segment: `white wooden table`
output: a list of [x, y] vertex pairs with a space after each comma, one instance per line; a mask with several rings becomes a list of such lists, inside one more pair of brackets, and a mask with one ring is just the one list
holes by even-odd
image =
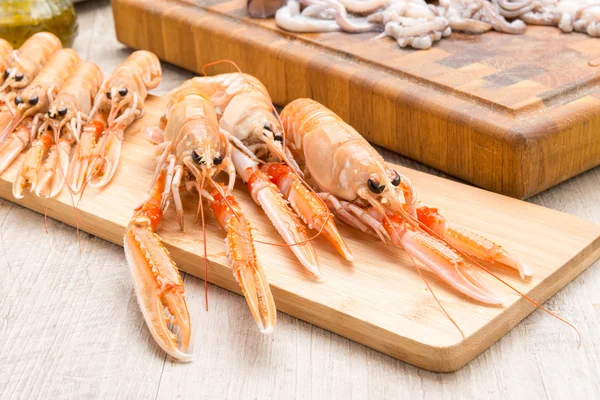
[[[203, 282], [188, 275], [184, 279], [195, 330], [195, 361], [189, 365], [170, 362], [151, 339], [137, 305], [122, 248], [81, 232], [79, 245], [75, 229], [49, 219], [45, 233], [43, 216], [6, 201], [0, 200], [0, 399], [19, 398], [227, 398], [240, 399], [395, 398], [526, 398], [583, 399], [600, 398], [600, 269], [596, 263], [548, 302], [545, 307], [568, 318], [581, 330], [583, 345], [579, 350], [570, 331], [542, 312], [536, 311], [491, 348], [457, 373], [441, 374], [426, 372], [284, 314], [279, 314], [277, 330], [270, 336], [260, 335], [248, 317], [244, 298], [211, 285], [211, 309], [206, 313], [203, 308]], [[116, 41], [109, 1], [93, 0], [78, 6], [80, 32], [74, 46], [84, 58], [97, 62], [107, 74], [131, 52]], [[600, 171], [598, 167], [529, 200], [535, 203], [600, 223]], [[192, 74], [164, 64], [164, 80], [158, 93], [165, 93]], [[432, 173], [439, 173], [391, 153], [383, 151], [388, 160]]]

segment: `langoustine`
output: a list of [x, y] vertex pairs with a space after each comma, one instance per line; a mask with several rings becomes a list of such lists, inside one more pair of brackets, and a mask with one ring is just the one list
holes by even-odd
[[[3, 39], [0, 39], [0, 85], [4, 84], [4, 72], [7, 68], [9, 64], [13, 53], [13, 49], [9, 42]], [[4, 98], [6, 93], [0, 93], [0, 127], [4, 126], [10, 122], [12, 118], [12, 114], [4, 103]]]
[[502, 298], [489, 287], [455, 249], [477, 258], [506, 265], [519, 271], [522, 277], [530, 276], [532, 272], [528, 266], [499, 246], [484, 238], [445, 220], [435, 209], [421, 206], [417, 203], [415, 194], [408, 178], [389, 168], [380, 156], [359, 133], [322, 105], [309, 99], [297, 99], [282, 110], [281, 118], [288, 145], [320, 191], [320, 195], [340, 220], [362, 231], [375, 234], [383, 240], [404, 248], [411, 257], [439, 276], [452, 287], [473, 299], [486, 304], [502, 304]]
[[161, 83], [162, 73], [160, 62], [152, 52], [140, 50], [133, 53], [104, 81], [95, 98], [89, 116], [89, 124], [84, 128], [81, 140], [76, 147], [71, 163], [68, 175], [68, 181], [73, 191], [78, 194], [87, 184], [96, 187], [103, 187], [112, 179], [117, 170], [122, 144], [125, 129], [136, 119], [142, 116], [144, 104], [148, 91], [155, 88]]
[[[25, 148], [36, 138], [38, 129], [43, 118], [60, 89], [79, 64], [81, 60], [77, 53], [70, 49], [62, 49], [55, 54], [46, 65], [27, 87], [18, 93], [12, 92], [6, 98], [15, 105], [10, 122], [6, 124], [0, 137], [0, 173], [4, 171]], [[41, 162], [41, 154], [47, 152], [52, 140], [44, 140], [36, 143], [35, 151], [32, 147], [31, 155], [32, 159], [27, 161], [28, 165], [33, 165]]]
[[68, 170], [71, 147], [79, 138], [92, 106], [92, 102], [102, 82], [103, 76], [101, 70], [96, 64], [89, 62], [84, 62], [78, 65], [52, 102], [37, 133], [38, 137], [32, 144], [31, 155], [26, 156], [13, 184], [13, 195], [17, 198], [22, 198], [24, 190], [28, 184], [36, 195], [50, 198], [54, 197], [62, 190]]
[[9, 65], [12, 56], [14, 51], [11, 44], [7, 41], [1, 38], [0, 39], [0, 81], [3, 85], [6, 78], [6, 71]]
[[[318, 261], [307, 232], [300, 220], [313, 230], [322, 234], [345, 259], [352, 260], [351, 252], [340, 235], [331, 215], [322, 201], [305, 186], [297, 172], [300, 169], [283, 143], [283, 131], [274, 110], [268, 91], [260, 81], [251, 75], [239, 73], [232, 73], [208, 77], [196, 77], [183, 84], [200, 89], [208, 95], [218, 111], [220, 129], [226, 133], [234, 146], [232, 153], [232, 160], [238, 174], [247, 185], [254, 200], [264, 211], [297, 258], [306, 269], [316, 276], [320, 276]], [[265, 164], [264, 161], [273, 159], [277, 161]]]
[[12, 52], [10, 60], [5, 67], [1, 70], [3, 74], [3, 81], [0, 87], [0, 98], [4, 99], [8, 92], [19, 90], [24, 88], [31, 83], [44, 67], [46, 64], [62, 47], [60, 40], [53, 34], [49, 32], [41, 32], [33, 35], [23, 43], [19, 49]]
[[[155, 231], [169, 203], [173, 201], [181, 228], [183, 229], [183, 207], [179, 192], [182, 183], [191, 190], [196, 190], [199, 195], [199, 208], [204, 228], [203, 198], [208, 201], [219, 224], [226, 232], [227, 252], [232, 262], [233, 273], [240, 286], [255, 320], [261, 331], [269, 333], [276, 323], [276, 309], [265, 273], [256, 258], [250, 225], [231, 192], [236, 176], [230, 157], [231, 146], [226, 135], [220, 131], [214, 107], [204, 93], [196, 88], [184, 85], [170, 94], [168, 105], [159, 127], [150, 130], [151, 136], [159, 143], [157, 150], [160, 154], [156, 171], [148, 198], [136, 211], [127, 228], [124, 239], [125, 252], [132, 274], [138, 302], [151, 333], [162, 349], [173, 357], [182, 361], [190, 361], [191, 326], [182, 281], [177, 268]], [[169, 330], [164, 312], [165, 306], [173, 317], [173, 323], [179, 327], [180, 333], [179, 339]], [[214, 181], [214, 177], [222, 171], [229, 175], [229, 184], [224, 186]], [[205, 250], [205, 274], [207, 273], [206, 236], [204, 236]]]

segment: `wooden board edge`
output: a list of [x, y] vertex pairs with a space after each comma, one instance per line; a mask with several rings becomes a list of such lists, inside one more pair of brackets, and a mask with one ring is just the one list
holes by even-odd
[[[533, 311], [535, 307], [524, 299], [519, 300], [489, 323], [503, 328], [494, 330], [483, 327], [463, 341], [457, 331], [456, 342], [446, 346], [433, 346], [414, 341], [319, 303], [310, 301], [280, 287], [271, 285], [278, 310], [285, 313], [345, 337], [351, 340], [393, 357], [421, 368], [435, 372], [452, 372], [460, 369], [492, 345]], [[527, 294], [541, 304], [571, 281], [588, 267], [600, 256], [600, 234], [561, 268], [557, 270]], [[59, 221], [76, 227], [75, 213], [69, 204], [52, 200], [43, 203], [29, 193], [22, 200], [17, 200], [12, 197], [12, 185], [7, 180], [0, 178], [0, 197], [42, 214], [62, 216]], [[102, 220], [98, 217], [83, 210], [79, 210], [79, 229], [122, 247], [123, 228], [113, 222]], [[170, 246], [168, 242], [165, 244], [180, 269], [201, 279], [204, 275], [204, 262], [201, 256]], [[232, 274], [230, 266], [210, 260], [209, 265], [210, 269], [209, 282], [241, 295], [240, 289]], [[313, 310], [309, 317], [304, 311], [305, 307]], [[379, 338], [377, 342], [372, 342], [371, 337]], [[407, 352], [401, 348], [412, 349]], [[315, 318], [315, 314], [323, 317]]]
[[[239, 22], [176, 0], [166, 0], [160, 3], [137, 0], [114, 0], [112, 4], [118, 41], [137, 49], [143, 48], [155, 52], [161, 59], [199, 73], [204, 64], [219, 59], [235, 59], [243, 70], [255, 75], [264, 82], [277, 104], [285, 104], [298, 97], [310, 97], [327, 105], [374, 143], [404, 155], [485, 189], [520, 199], [527, 198], [600, 164], [600, 142], [593, 142], [594, 112], [588, 110], [576, 118], [571, 118], [559, 127], [552, 120], [541, 118], [527, 118], [522, 113], [518, 118], [510, 113], [499, 113], [492, 107], [479, 116], [474, 116], [466, 103], [463, 112], [456, 112], [456, 107], [450, 108], [447, 96], [451, 94], [438, 89], [418, 86], [412, 81], [373, 68], [372, 74], [356, 73], [357, 62], [339, 59], [333, 51], [328, 52], [300, 41], [283, 39], [274, 32], [258, 26], [246, 26], [241, 30]], [[455, 159], [451, 153], [443, 157], [433, 156], [421, 151], [433, 139], [422, 133], [430, 131], [426, 126], [417, 133], [408, 133], [398, 120], [398, 115], [417, 112], [419, 121], [430, 121], [431, 130], [441, 126], [456, 133], [447, 137], [446, 148], [465, 148], [469, 142], [472, 149], [495, 149], [493, 153], [472, 151], [465, 168], [465, 160]], [[350, 111], [351, 105], [344, 102], [336, 105], [329, 94], [301, 83], [291, 83], [286, 79], [286, 85], [275, 85], [273, 80], [288, 74], [314, 75], [326, 74], [348, 98], [361, 98], [355, 113]], [[386, 117], [377, 114], [370, 118], [364, 118], [361, 109], [378, 109], [394, 110], [395, 137], [378, 131], [371, 121]], [[171, 20], [177, 23], [181, 32], [191, 31], [193, 36], [181, 35], [186, 39], [179, 42], [165, 39], [170, 28], [164, 20]], [[591, 146], [599, 150], [585, 152], [577, 162], [570, 162], [568, 155], [573, 151]], [[424, 101], [413, 94], [417, 90], [428, 90], [435, 94], [436, 101]], [[133, 15], [140, 26], [134, 31], [126, 29]], [[410, 141], [399, 139], [405, 135], [418, 138], [419, 146], [410, 145]], [[208, 56], [198, 50], [198, 42], [214, 51]], [[454, 93], [451, 103], [455, 105], [465, 100]], [[569, 148], [553, 145], [553, 140], [569, 143]], [[276, 55], [268, 48], [274, 42], [278, 43]], [[466, 116], [470, 122], [470, 127], [460, 127]], [[202, 20], [204, 27], [195, 26], [193, 22]], [[548, 161], [562, 168], [553, 170]], [[267, 65], [275, 66], [277, 72], [273, 73]], [[480, 165], [487, 165], [484, 174]], [[213, 20], [219, 18], [218, 25]]]

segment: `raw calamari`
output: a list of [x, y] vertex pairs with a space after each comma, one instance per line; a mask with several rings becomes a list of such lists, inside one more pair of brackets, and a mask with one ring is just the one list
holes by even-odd
[[393, 37], [400, 47], [410, 47], [418, 49], [426, 49], [431, 47], [433, 43], [451, 34], [452, 30], [478, 34], [492, 30], [513, 34], [522, 34], [526, 28], [526, 24], [551, 25], [559, 27], [563, 32], [582, 32], [594, 37], [600, 37], [600, 0], [440, 0], [435, 4], [429, 4], [424, 0], [289, 0], [275, 15], [276, 24], [283, 29], [295, 32], [332, 32], [339, 31], [353, 33], [382, 32], [377, 38], [388, 36]]

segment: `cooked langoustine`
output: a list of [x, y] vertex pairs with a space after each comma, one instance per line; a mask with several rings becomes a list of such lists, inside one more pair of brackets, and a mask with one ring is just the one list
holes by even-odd
[[[110, 77], [104, 81], [94, 100], [93, 107], [89, 115], [92, 125], [83, 131], [83, 136], [77, 146], [72, 160], [68, 177], [69, 184], [74, 192], [79, 192], [88, 183], [92, 186], [101, 187], [106, 185], [112, 178], [116, 172], [119, 161], [122, 142], [125, 129], [136, 119], [142, 116], [144, 104], [148, 91], [157, 87], [162, 79], [162, 72], [160, 62], [154, 53], [141, 50], [133, 53], [118, 67], [114, 71]], [[98, 135], [97, 129], [100, 125], [104, 130]]]
[[30, 151], [35, 154], [32, 158], [26, 157], [13, 184], [13, 193], [16, 198], [23, 198], [22, 192], [29, 183], [37, 196], [43, 196], [49, 198], [55, 197], [62, 190], [68, 170], [71, 147], [79, 139], [84, 124], [92, 107], [92, 102], [102, 82], [102, 72], [96, 64], [89, 62], [79, 64], [52, 102], [38, 131], [38, 138], [33, 143]]
[[[5, 126], [0, 138], [0, 173], [4, 171], [25, 148], [36, 138], [37, 132], [44, 114], [48, 112], [51, 103], [64, 83], [81, 61], [76, 52], [70, 49], [62, 49], [56, 53], [46, 65], [27, 87], [19, 93], [11, 92], [7, 97], [7, 101], [13, 102], [15, 107], [11, 121]], [[32, 166], [41, 162], [43, 154], [48, 151], [48, 140], [44, 139], [36, 147], [32, 147], [29, 157], [33, 158], [27, 161], [28, 165]]]
[[[261, 82], [251, 75], [239, 73], [232, 73], [208, 77], [198, 77], [187, 81], [184, 85], [199, 88], [208, 95], [218, 111], [220, 127], [229, 137], [236, 148], [232, 150], [232, 159], [238, 174], [247, 185], [255, 202], [259, 204], [301, 263], [316, 276], [320, 276], [317, 257], [305, 229], [296, 216], [293, 211], [311, 228], [322, 233], [346, 259], [352, 260], [351, 252], [340, 235], [334, 222], [333, 217], [324, 204], [314, 193], [305, 187], [301, 179], [292, 169], [299, 171], [299, 167], [283, 144], [283, 133], [267, 90]], [[288, 164], [270, 163], [260, 168], [260, 158], [264, 159], [273, 157]], [[282, 195], [289, 203], [293, 210], [282, 200]]]
[[[10, 61], [13, 51], [12, 46], [5, 39], [0, 39], [0, 72], [5, 71]], [[10, 122], [12, 118], [12, 114], [9, 110], [4, 103], [4, 93], [0, 93], [0, 127], [4, 126]], [[0, 76], [0, 86], [4, 81], [4, 77], [3, 72]]]
[[[502, 304], [502, 300], [478, 275], [455, 249], [483, 260], [504, 264], [519, 271], [522, 277], [531, 275], [532, 271], [522, 262], [502, 248], [488, 240], [446, 221], [435, 209], [422, 206], [418, 204], [410, 182], [407, 178], [389, 167], [380, 156], [361, 135], [329, 109], [311, 99], [297, 99], [284, 108], [281, 117], [288, 144], [299, 162], [305, 165], [305, 169], [320, 191], [320, 195], [340, 220], [358, 229], [375, 234], [383, 240], [404, 247], [413, 260], [417, 260], [457, 290], [477, 301], [489, 304]], [[437, 235], [430, 234], [433, 230]]]
[[3, 76], [3, 83], [0, 87], [0, 92], [12, 91], [24, 88], [30, 84], [47, 63], [62, 47], [60, 40], [53, 34], [49, 32], [41, 32], [33, 35], [23, 43], [19, 49], [13, 52], [8, 65], [2, 70]]
[[7, 69], [11, 59], [14, 50], [12, 46], [9, 42], [5, 40], [0, 38], [0, 72], [2, 72], [2, 75], [0, 75], [0, 81], [4, 85], [5, 77], [5, 72]]
[[[183, 230], [183, 207], [179, 192], [183, 180], [187, 188], [198, 190], [200, 214], [204, 223], [203, 198], [209, 202], [218, 222], [226, 232], [226, 242], [228, 254], [232, 261], [234, 274], [239, 283], [257, 324], [263, 333], [271, 331], [276, 322], [276, 310], [268, 282], [255, 254], [250, 226], [231, 193], [236, 176], [230, 157], [231, 146], [226, 136], [219, 130], [216, 112], [208, 97], [196, 88], [183, 86], [171, 93], [165, 114], [158, 128], [151, 129], [153, 139], [161, 143], [156, 147], [160, 154], [149, 197], [136, 211], [127, 228], [124, 239], [125, 252], [131, 270], [140, 307], [153, 336], [163, 350], [175, 358], [184, 361], [191, 361], [191, 354], [187, 352], [191, 337], [191, 327], [184, 294], [184, 287], [176, 266], [155, 231], [165, 210], [172, 200], [175, 206], [180, 226]], [[168, 309], [181, 333], [179, 340], [168, 328], [164, 313], [164, 306]], [[228, 174], [229, 184], [224, 187], [212, 179], [223, 170]]]

